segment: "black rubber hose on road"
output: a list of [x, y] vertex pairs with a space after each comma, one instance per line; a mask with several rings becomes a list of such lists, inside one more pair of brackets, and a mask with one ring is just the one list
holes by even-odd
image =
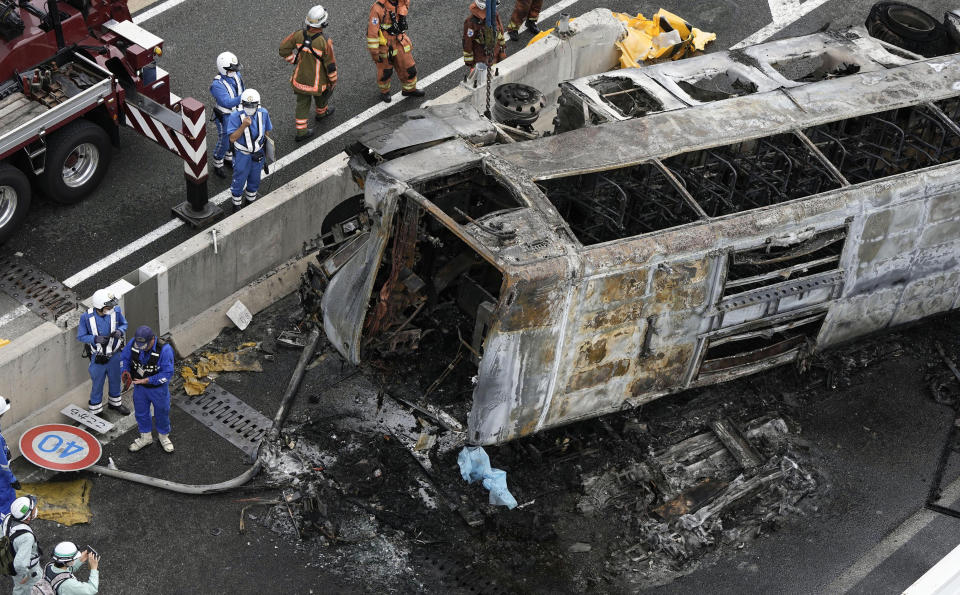
[[[96, 465], [89, 467], [88, 470], [99, 474], [185, 494], [199, 495], [220, 493], [234, 489], [245, 484], [258, 474], [263, 466], [259, 456], [253, 466], [242, 474], [229, 480], [214, 484], [199, 485], [179, 483], [139, 474]], [[304, 348], [288, 384], [270, 430], [265, 436], [265, 440], [272, 440], [277, 437], [289, 413], [293, 401], [298, 391], [307, 366], [315, 352], [320, 336], [320, 330], [314, 327], [309, 334]]]

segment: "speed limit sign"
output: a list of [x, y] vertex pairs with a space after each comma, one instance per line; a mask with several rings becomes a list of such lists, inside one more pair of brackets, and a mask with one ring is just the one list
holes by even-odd
[[43, 468], [58, 471], [76, 471], [84, 469], [96, 463], [102, 455], [102, 448], [100, 443], [93, 435], [79, 428], [63, 424], [45, 424], [27, 430], [20, 438], [19, 444], [21, 453], [27, 460]]

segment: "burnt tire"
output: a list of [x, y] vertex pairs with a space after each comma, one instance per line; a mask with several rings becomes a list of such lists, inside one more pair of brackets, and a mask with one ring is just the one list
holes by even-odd
[[947, 32], [944, 26], [928, 13], [911, 5], [899, 2], [880, 2], [873, 6], [865, 22], [865, 27], [873, 37], [925, 57], [933, 57], [947, 53], [949, 44]]
[[69, 124], [52, 134], [47, 141], [47, 151], [44, 171], [38, 178], [38, 183], [44, 194], [55, 201], [64, 204], [73, 204], [83, 199], [99, 185], [105, 174], [112, 156], [112, 149], [108, 134], [99, 126], [89, 121], [80, 119]]
[[31, 190], [28, 178], [22, 171], [7, 163], [0, 162], [0, 243], [6, 241], [25, 218], [31, 202]]

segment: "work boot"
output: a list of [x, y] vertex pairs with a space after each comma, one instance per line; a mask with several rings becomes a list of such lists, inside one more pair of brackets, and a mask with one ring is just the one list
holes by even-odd
[[407, 91], [405, 90], [401, 92], [403, 96], [414, 97], [425, 97], [425, 91], [415, 88], [412, 90]]
[[328, 107], [324, 114], [315, 114], [315, 120], [320, 121], [332, 115], [335, 111], [335, 107]]
[[214, 172], [218, 177], [222, 178], [226, 178], [227, 176], [224, 166], [214, 167]]
[[160, 444], [165, 452], [170, 453], [174, 451], [174, 446], [169, 438], [169, 434], [158, 434]]
[[526, 25], [529, 31], [535, 35], [540, 33], [540, 29], [537, 24], [533, 19], [526, 19]]
[[385, 103], [390, 103], [392, 100], [391, 95], [388, 93], [381, 93], [380, 96], [380, 100]]
[[131, 411], [127, 407], [122, 404], [118, 405], [113, 405], [111, 404], [107, 406], [111, 410], [116, 412], [122, 416], [126, 416], [130, 415]]
[[297, 134], [295, 138], [295, 142], [300, 143], [305, 141], [313, 137], [315, 133], [315, 129], [311, 128], [307, 128], [304, 132]]
[[508, 36], [511, 41], [519, 41], [519, 35], [518, 31], [514, 30], [510, 30], [509, 32], [508, 30]]
[[129, 452], [136, 452], [153, 442], [153, 438], [151, 433], [141, 433], [139, 438], [136, 439], [129, 447]]

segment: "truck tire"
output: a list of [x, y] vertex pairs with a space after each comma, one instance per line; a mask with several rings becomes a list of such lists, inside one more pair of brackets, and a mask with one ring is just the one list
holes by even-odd
[[31, 190], [29, 181], [25, 174], [13, 166], [7, 163], [0, 163], [0, 243], [6, 241], [23, 221], [29, 208], [31, 200]]
[[52, 134], [48, 140], [44, 172], [38, 177], [38, 182], [44, 193], [50, 198], [63, 204], [73, 204], [81, 200], [96, 188], [103, 179], [112, 156], [110, 140], [106, 132], [99, 126], [86, 120], [80, 119], [69, 124]]
[[945, 27], [928, 13], [911, 5], [899, 2], [879, 2], [873, 6], [865, 22], [866, 27], [871, 36], [928, 58], [944, 54], [948, 49], [948, 37]]

